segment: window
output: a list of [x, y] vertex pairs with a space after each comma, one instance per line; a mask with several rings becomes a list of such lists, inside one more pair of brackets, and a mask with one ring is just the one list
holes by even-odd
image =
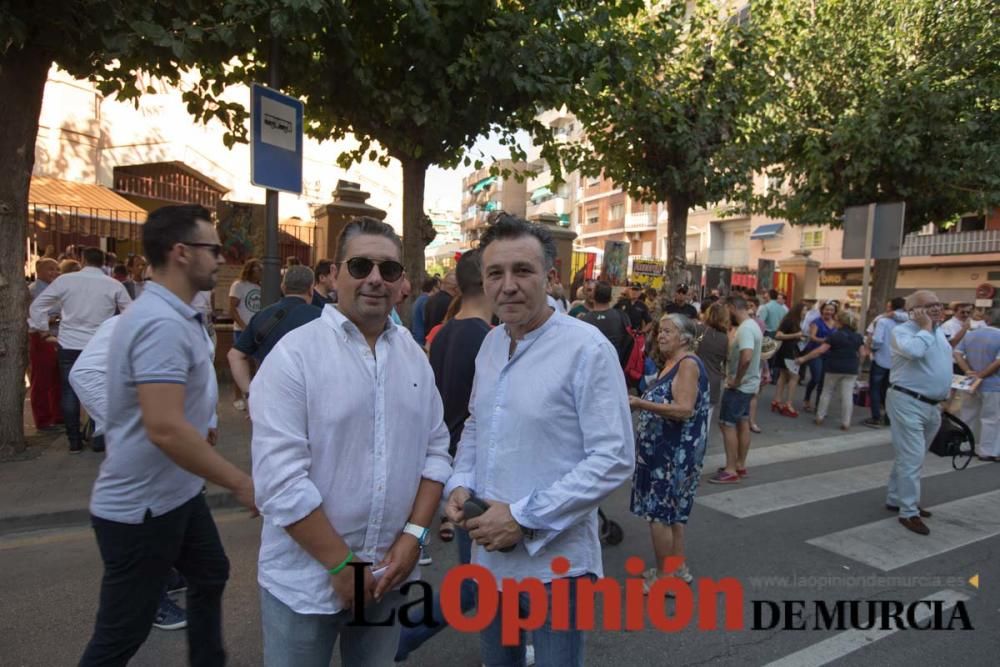
[[586, 224], [590, 225], [598, 223], [599, 219], [599, 209], [596, 207], [591, 207], [586, 210]]
[[623, 203], [619, 203], [611, 205], [610, 210], [609, 218], [614, 221], [623, 220], [625, 215], [624, 212], [625, 208]]
[[824, 234], [823, 230], [803, 230], [801, 237], [801, 248], [820, 248], [824, 247]]
[[982, 231], [986, 229], [986, 220], [984, 215], [980, 215], [976, 216], [965, 216], [961, 218], [958, 231], [964, 232], [973, 231]]

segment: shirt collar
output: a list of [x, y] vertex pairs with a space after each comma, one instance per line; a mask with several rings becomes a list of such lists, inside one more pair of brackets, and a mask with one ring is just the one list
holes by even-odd
[[97, 274], [102, 275], [106, 275], [102, 269], [97, 267], [90, 266], [86, 266], [81, 268], [80, 272], [83, 273]]
[[[549, 317], [541, 326], [525, 334], [523, 338], [518, 341], [519, 345], [536, 339], [540, 337], [551, 328], [556, 327], [556, 321], [560, 315], [558, 311], [554, 311]], [[504, 325], [503, 328], [505, 336], [509, 339], [511, 338], [506, 325]]]
[[150, 280], [145, 283], [144, 294], [148, 293], [156, 296], [162, 299], [183, 317], [186, 319], [200, 319], [200, 313], [193, 308], [188, 304], [184, 303], [177, 295], [157, 282]]
[[[323, 320], [336, 331], [342, 332], [345, 340], [351, 335], [355, 334], [359, 336], [364, 337], [359, 328], [340, 311], [335, 303], [332, 307], [324, 308], [322, 316]], [[381, 334], [386, 336], [387, 341], [390, 341], [398, 325], [397, 325], [387, 316], [385, 325]]]

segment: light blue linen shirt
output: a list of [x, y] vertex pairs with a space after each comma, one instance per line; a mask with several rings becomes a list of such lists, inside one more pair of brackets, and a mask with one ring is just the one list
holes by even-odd
[[597, 505], [631, 476], [635, 464], [634, 439], [624, 375], [613, 346], [597, 328], [579, 320], [553, 313], [543, 325], [518, 341], [514, 355], [508, 358], [511, 339], [504, 325], [493, 329], [486, 337], [478, 354], [470, 410], [456, 455], [455, 470], [446, 488], [446, 495], [461, 485], [484, 499], [510, 503], [512, 516], [521, 525], [538, 531], [533, 539], [520, 542], [510, 553], [490, 552], [475, 544], [472, 561], [489, 569], [502, 587], [502, 578], [551, 580], [550, 559], [562, 555], [572, 563], [567, 576], [604, 575], [597, 521]]
[[873, 361], [883, 368], [890, 369], [892, 364], [892, 350], [890, 342], [890, 335], [897, 325], [908, 320], [908, 316], [905, 311], [899, 310], [893, 312], [892, 316], [884, 315], [877, 318], [873, 328], [872, 339]]
[[933, 399], [942, 400], [947, 398], [951, 386], [953, 358], [951, 346], [939, 326], [928, 332], [920, 328], [911, 320], [894, 327], [891, 335], [892, 359], [889, 381]]

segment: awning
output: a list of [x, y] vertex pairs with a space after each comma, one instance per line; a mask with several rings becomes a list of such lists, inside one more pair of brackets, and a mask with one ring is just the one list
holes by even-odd
[[750, 234], [750, 239], [769, 239], [778, 235], [782, 230], [784, 226], [784, 223], [772, 223], [759, 226]]
[[110, 220], [127, 220], [144, 221], [148, 212], [108, 188], [94, 184], [79, 183], [44, 177], [33, 177], [30, 182], [29, 191], [29, 207], [37, 207], [92, 218]]
[[538, 201], [543, 199], [553, 194], [551, 190], [547, 187], [542, 187], [534, 190], [531, 195], [530, 198], [533, 203], [537, 203]]
[[498, 176], [490, 176], [479, 181], [474, 185], [472, 189], [472, 193], [475, 194], [480, 192], [491, 185], [497, 181]]

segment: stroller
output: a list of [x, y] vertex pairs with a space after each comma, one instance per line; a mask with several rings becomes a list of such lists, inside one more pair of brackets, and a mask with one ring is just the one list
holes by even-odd
[[616, 522], [607, 518], [602, 509], [598, 508], [599, 522], [599, 536], [602, 546], [610, 545], [612, 546], [620, 544], [623, 540], [624, 535], [623, 530], [620, 525]]

